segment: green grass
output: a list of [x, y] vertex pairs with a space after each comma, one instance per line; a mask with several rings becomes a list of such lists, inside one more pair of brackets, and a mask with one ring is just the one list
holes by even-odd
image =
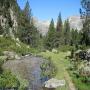
[[[37, 50], [33, 48], [30, 47], [30, 48], [27, 47], [29, 46], [21, 42], [19, 42], [10, 38], [8, 38], [0, 37], [0, 55], [2, 55], [2, 52], [5, 51], [13, 51], [19, 54], [23, 54], [32, 53], [37, 53]], [[20, 45], [19, 47], [17, 44], [17, 43]]]
[[[20, 84], [19, 89], [20, 90], [24, 90], [25, 86], [26, 88], [28, 84], [28, 81], [23, 79], [18, 75], [15, 75], [10, 72], [8, 72], [4, 70], [3, 69], [2, 67], [3, 63], [7, 61], [7, 57], [5, 56], [3, 56], [3, 51], [12, 51], [16, 52], [16, 53], [21, 55], [22, 54], [32, 53], [36, 53], [36, 50], [34, 48], [30, 48], [26, 47], [29, 46], [21, 42], [18, 42], [15, 40], [10, 39], [12, 38], [8, 38], [0, 37], [0, 87], [15, 87], [13, 86], [17, 87], [19, 81]], [[19, 43], [20, 45], [21, 46], [16, 45], [16, 43]]]
[[[63, 80], [61, 79], [65, 79], [65, 78], [67, 74], [66, 68], [67, 69], [69, 65], [69, 62], [66, 58], [65, 60], [65, 56], [66, 56], [70, 53], [64, 52], [60, 52], [56, 54], [51, 52], [43, 52], [39, 54], [45, 58], [51, 57], [52, 62], [53, 62], [57, 69], [57, 73], [55, 77], [55, 78]], [[56, 89], [58, 90], [69, 90], [68, 84], [66, 79], [66, 86], [61, 88]], [[68, 76], [67, 75], [67, 77], [68, 77]]]
[[78, 80], [76, 77], [72, 77], [73, 81], [75, 84], [75, 85], [78, 89], [79, 90], [90, 90], [90, 83], [87, 84], [82, 82], [80, 77], [79, 79], [78, 77]]
[[55, 78], [60, 79], [65, 79], [66, 81], [66, 86], [61, 88], [57, 88], [56, 90], [70, 90], [69, 86], [70, 88], [69, 84], [70, 85], [71, 82], [73, 82], [76, 88], [76, 89], [81, 90], [89, 90], [90, 88], [90, 84], [89, 83], [87, 84], [83, 82], [82, 83], [82, 78], [81, 77], [77, 78], [73, 73], [72, 75], [72, 71], [67, 71], [67, 69], [70, 65], [70, 60], [66, 59], [65, 60], [65, 56], [69, 55], [69, 53], [67, 52], [61, 52], [54, 54], [56, 53], [48, 52], [44, 52], [40, 53], [41, 57], [42, 55], [43, 57], [49, 59], [47, 58], [51, 57], [51, 61], [53, 62], [57, 69], [58, 70], [56, 74]]
[[[74, 72], [69, 70], [70, 76], [71, 76], [74, 83], [77, 89], [78, 90], [89, 90], [90, 88], [90, 82], [86, 83], [82, 81], [82, 79], [83, 81], [85, 77], [80, 76], [80, 77], [77, 78], [75, 74], [72, 73]], [[89, 79], [89, 78], [88, 77], [88, 79]]]
[[0, 86], [1, 88], [5, 87], [3, 88], [8, 88], [19, 87], [19, 82], [17, 78], [13, 75], [12, 75], [10, 71], [5, 71], [1, 74], [0, 75]]

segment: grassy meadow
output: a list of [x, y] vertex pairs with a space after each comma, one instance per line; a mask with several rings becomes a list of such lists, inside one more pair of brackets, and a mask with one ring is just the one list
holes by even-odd
[[43, 52], [39, 54], [45, 58], [49, 58], [50, 57], [52, 62], [53, 62], [57, 69], [57, 73], [55, 77], [56, 78], [60, 80], [66, 80], [66, 85], [64, 87], [60, 87], [56, 90], [70, 90], [69, 84], [72, 82], [70, 81], [71, 79], [68, 74], [67, 69], [66, 71], [67, 67], [68, 69], [69, 63], [68, 59], [66, 59], [64, 58], [70, 54], [70, 52], [63, 52], [55, 53], [51, 52], [47, 51], [49, 52]]

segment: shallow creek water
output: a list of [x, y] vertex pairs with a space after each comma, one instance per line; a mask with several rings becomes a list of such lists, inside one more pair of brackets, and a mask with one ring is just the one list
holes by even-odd
[[[30, 74], [29, 72], [30, 78], [29, 79], [30, 83], [29, 81], [29, 86], [28, 90], [42, 90], [41, 76], [41, 71], [40, 66], [43, 61], [43, 59], [39, 57], [38, 57], [30, 56], [32, 57], [27, 57], [27, 59], [30, 59], [31, 65], [30, 63], [31, 66], [27, 68], [30, 68]], [[25, 57], [25, 59], [26, 59], [26, 58]]]
[[41, 71], [40, 67], [43, 62], [45, 59], [41, 58], [43, 57], [38, 57], [34, 56], [30, 55], [32, 56], [26, 56], [21, 58], [21, 60], [13, 60], [15, 61], [11, 60], [7, 61], [3, 66], [4, 68], [9, 69], [14, 73], [19, 73], [24, 76], [22, 77], [26, 79], [29, 81], [29, 87], [28, 85], [27, 90], [45, 90], [47, 89], [42, 89], [42, 85], [45, 81], [47, 79], [43, 78], [42, 80], [41, 75]]

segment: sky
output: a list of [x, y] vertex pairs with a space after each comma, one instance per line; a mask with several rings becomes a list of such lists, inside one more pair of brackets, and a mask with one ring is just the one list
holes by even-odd
[[[30, 8], [31, 6], [33, 16], [34, 16], [41, 20], [49, 20], [53, 18], [55, 20], [57, 20], [57, 18], [59, 14], [59, 12], [61, 12], [62, 20], [64, 20], [71, 16], [75, 15], [79, 15], [79, 10], [81, 6], [80, 4], [80, 0], [28, 0], [30, 4]], [[23, 9], [27, 0], [17, 0], [19, 5], [21, 8], [22, 9]]]

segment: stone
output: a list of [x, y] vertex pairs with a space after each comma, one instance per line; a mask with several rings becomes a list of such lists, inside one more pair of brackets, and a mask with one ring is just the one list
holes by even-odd
[[90, 49], [89, 50], [88, 48], [87, 53], [90, 53]]
[[16, 53], [15, 58], [15, 59], [20, 60], [21, 59]]
[[55, 88], [55, 89], [59, 87], [65, 86], [65, 80], [58, 80], [54, 78], [53, 78], [49, 80], [44, 83], [44, 87], [47, 88]]
[[19, 38], [16, 38], [16, 40], [19, 44], [20, 42]]
[[76, 54], [79, 54], [82, 50], [78, 50], [74, 53]]
[[6, 57], [7, 55], [8, 60], [19, 59], [21, 58], [14, 52], [12, 51], [4, 51], [3, 53]]
[[55, 49], [52, 49], [53, 54], [54, 53], [58, 53], [59, 52]]
[[3, 35], [0, 35], [0, 37], [3, 37]]
[[15, 44], [19, 47], [20, 47], [22, 46], [18, 43]]
[[46, 53], [49, 53], [49, 50], [46, 50]]
[[85, 66], [81, 68], [80, 73], [82, 76], [90, 76], [90, 66]]

